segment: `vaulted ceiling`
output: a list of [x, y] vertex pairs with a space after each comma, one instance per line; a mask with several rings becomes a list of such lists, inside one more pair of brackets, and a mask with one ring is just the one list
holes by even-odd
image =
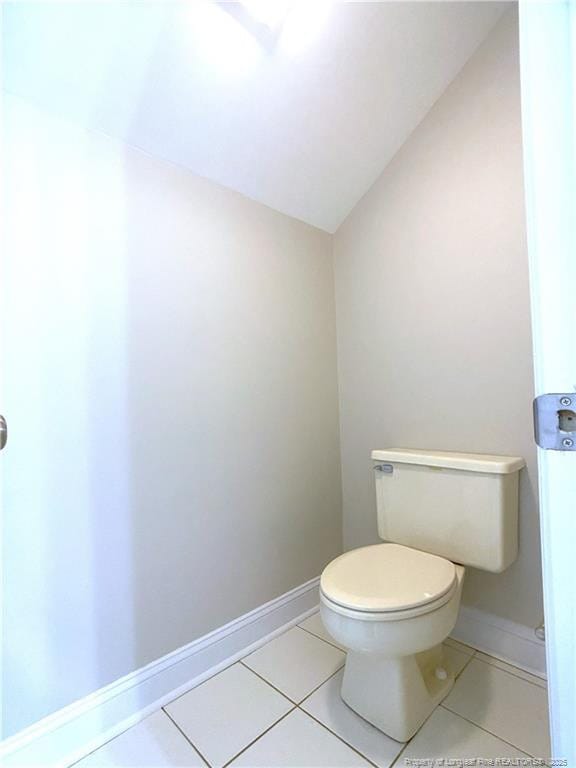
[[103, 2], [4, 2], [4, 88], [53, 112], [110, 135], [242, 193], [273, 208], [333, 233], [502, 15], [508, 4], [496, 2], [294, 2], [288, 11], [282, 33], [272, 50], [265, 47], [228, 13], [210, 0]]

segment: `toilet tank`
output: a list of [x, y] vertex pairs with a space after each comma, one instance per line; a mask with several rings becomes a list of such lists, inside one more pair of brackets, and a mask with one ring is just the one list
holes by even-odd
[[387, 449], [372, 451], [377, 497], [378, 531], [380, 538], [441, 556], [460, 564], [492, 572], [502, 572], [516, 559], [518, 546], [518, 494], [519, 472], [526, 463], [519, 457], [405, 449]]

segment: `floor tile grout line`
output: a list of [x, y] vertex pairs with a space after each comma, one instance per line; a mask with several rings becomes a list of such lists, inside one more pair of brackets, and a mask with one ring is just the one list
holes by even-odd
[[[465, 651], [460, 651], [471, 656], [475, 656], [479, 661], [496, 667], [508, 673], [539, 687], [547, 688], [547, 677], [542, 677], [519, 666], [505, 659], [494, 656], [486, 651], [471, 646], [449, 637], [447, 640], [451, 640], [459, 645], [470, 649], [473, 653], [469, 654]], [[534, 682], [513, 671], [500, 667], [496, 664], [486, 659], [491, 659], [513, 669], [530, 676], [541, 682]], [[460, 650], [454, 645], [451, 646], [445, 639], [444, 643], [455, 650]], [[480, 658], [480, 655], [488, 658]]]
[[450, 636], [448, 636], [443, 642], [450, 647], [454, 648], [455, 650], [459, 650], [463, 648], [469, 649], [469, 652], [464, 650], [460, 651], [463, 653], [467, 653], [469, 655], [473, 655], [479, 651], [472, 646], [455, 639]]
[[[431, 717], [433, 716], [440, 706], [443, 706], [444, 698], [439, 704], [434, 707], [432, 711], [415, 733], [404, 745], [389, 767], [390, 768], [397, 765], [399, 760], [406, 749], [411, 742], [418, 734]], [[473, 649], [471, 654], [470, 654], [459, 651], [468, 657], [463, 667], [458, 673], [454, 675], [454, 685], [474, 657], [477, 651]], [[447, 647], [452, 647], [453, 650], [459, 650], [448, 644]]]
[[[136, 725], [130, 727], [113, 737], [107, 740], [89, 752], [73, 762], [74, 763], [67, 764], [66, 768], [74, 768], [74, 766], [77, 766], [83, 761], [117, 739], [118, 738], [126, 733]], [[136, 723], [137, 726], [140, 723]]]
[[198, 684], [193, 686], [177, 696], [169, 702], [161, 707], [160, 709], [164, 709], [164, 707], [167, 707], [179, 700], [193, 691], [200, 688], [206, 683], [223, 673], [237, 664], [242, 660], [237, 660], [232, 662], [218, 671], [208, 677]]
[[312, 636], [320, 640], [342, 652], [345, 653], [341, 646], [336, 645], [335, 643], [328, 640], [320, 636], [308, 629], [300, 625], [297, 625], [298, 627]]
[[305, 695], [303, 699], [296, 701], [292, 699], [285, 693], [271, 683], [265, 678], [242, 661], [238, 662], [256, 675], [296, 706], [298, 707], [320, 688], [339, 672], [344, 668], [344, 661], [341, 666], [340, 666], [326, 678]]
[[[324, 728], [369, 763], [369, 764], [378, 768], [375, 763], [364, 754], [304, 708], [303, 705], [312, 695], [342, 670], [344, 664], [312, 690], [301, 700], [297, 703], [265, 678], [246, 664], [242, 658], [238, 663], [241, 664], [292, 703], [295, 706], [287, 713], [240, 752], [231, 759], [223, 768], [228, 765], [285, 717], [296, 709], [301, 711]], [[477, 652], [473, 650], [472, 654], [462, 654], [468, 657], [463, 667], [455, 677], [455, 680], [460, 676]], [[404, 751], [409, 742], [407, 742], [401, 747], [400, 751], [391, 764], [390, 768], [397, 763], [398, 759]], [[318, 639], [323, 640], [313, 633], [305, 629], [300, 627], [302, 629]]]
[[[490, 731], [477, 723], [465, 717], [459, 713], [449, 708], [445, 703], [446, 699], [445, 699], [437, 706], [440, 706], [463, 720], [502, 741], [515, 749], [518, 749], [531, 757], [535, 757], [525, 750]], [[484, 655], [489, 656], [490, 655], [482, 651], [475, 650], [473, 654], [468, 659], [465, 665], [455, 677], [455, 683], [469, 665], [473, 658], [475, 658], [480, 661], [489, 666], [495, 667], [501, 671], [507, 671], [478, 657], [478, 653], [484, 653]], [[531, 684], [538, 688], [542, 687], [516, 675], [510, 672], [508, 674]], [[493, 658], [497, 657], [489, 657]]]
[[[200, 687], [214, 678], [232, 667], [236, 664], [241, 664], [263, 680], [293, 703], [298, 704], [285, 694], [280, 691], [267, 680], [253, 670], [250, 666], [246, 664], [244, 660], [253, 654], [254, 650], [245, 656], [229, 664], [200, 682], [177, 696], [164, 706], [169, 706], [192, 691]], [[323, 639], [296, 624], [291, 629], [297, 628], [301, 629], [308, 634], [344, 653], [346, 652]], [[286, 630], [285, 634], [291, 630]], [[278, 637], [283, 636], [278, 634]]]
[[337, 670], [332, 673], [321, 683], [314, 688], [302, 699], [297, 703], [298, 708], [299, 707], [324, 685], [336, 675], [344, 668], [344, 662]]
[[[323, 683], [311, 692], [298, 704], [298, 708], [300, 709], [322, 725], [361, 756], [373, 765], [375, 765], [367, 756], [347, 741], [339, 734], [331, 729], [324, 723], [318, 719], [302, 706], [313, 694], [319, 688], [340, 672], [342, 668], [335, 672]], [[403, 744], [398, 754], [393, 760], [389, 767], [396, 765], [398, 760], [412, 739], [416, 736], [420, 729], [435, 712], [437, 708], [435, 706], [431, 713], [413, 737]], [[470, 654], [462, 654], [467, 656], [466, 662], [460, 671], [455, 675], [454, 680], [456, 681], [475, 655], [477, 651], [474, 651]]]
[[342, 653], [346, 653], [342, 648], [312, 632], [298, 624], [293, 627], [293, 629], [298, 629], [304, 632], [308, 635], [338, 650]]
[[[290, 702], [293, 706], [287, 714], [299, 705], [298, 704], [245, 664], [242, 659], [238, 659], [207, 678], [200, 683], [187, 690], [153, 712], [149, 716], [161, 712], [166, 715], [179, 731], [205, 762], [208, 768], [213, 768], [209, 762], [182, 730], [169, 713], [166, 708], [219, 675], [237, 664], [241, 664], [245, 668], [253, 673], [277, 692]], [[82, 757], [70, 764], [67, 768], [72, 768], [88, 757], [117, 739], [121, 736], [134, 728], [148, 718], [144, 718], [101, 744]]]
[[[341, 736], [319, 720], [307, 710], [302, 707], [306, 700], [311, 697], [316, 690], [326, 683], [322, 683], [296, 706], [338, 738], [362, 757], [368, 761], [371, 765], [375, 765], [367, 756], [348, 742]], [[474, 726], [498, 739], [504, 743], [531, 756], [527, 751], [471, 721], [440, 703], [443, 708]], [[471, 654], [463, 654], [468, 657], [463, 667], [455, 676], [455, 682], [469, 665], [472, 659], [476, 657], [477, 651], [474, 650]], [[420, 727], [416, 734], [404, 744], [390, 766], [397, 765], [398, 761], [412, 739], [420, 732]], [[433, 715], [437, 708], [435, 707], [425, 722]], [[327, 682], [341, 670], [337, 670], [333, 675], [324, 682]], [[421, 727], [425, 724], [424, 722]]]
[[226, 768], [235, 760], [275, 727], [289, 715], [298, 709], [297, 705], [290, 708], [291, 709], [269, 726], [253, 740], [230, 758], [221, 768]]
[[443, 703], [439, 705], [442, 708], [472, 725], [489, 734], [512, 747], [519, 750], [530, 757], [536, 757], [536, 756], [503, 737], [496, 734], [489, 730], [485, 727], [469, 719], [458, 712], [451, 709]]
[[[478, 653], [482, 653], [490, 658], [512, 667], [521, 671], [525, 671], [509, 663], [491, 656], [479, 650], [476, 655], [477, 660], [486, 665], [490, 666], [526, 682], [536, 687], [546, 690], [547, 688], [547, 681], [543, 679], [543, 685], [532, 681], [514, 672], [499, 666], [478, 656]], [[529, 676], [532, 673], [526, 672]], [[533, 675], [531, 676], [535, 677], [537, 676]]]
[[392, 763], [389, 767], [390, 768], [397, 764], [397, 762], [411, 742], [415, 739], [425, 725], [432, 717], [437, 710], [440, 705], [436, 705], [421, 724], [418, 728], [416, 732], [405, 742], [403, 747]]
[[[245, 658], [238, 659], [178, 696], [167, 704], [157, 710], [165, 715], [205, 763], [208, 768], [212, 768], [212, 765], [168, 712], [166, 708], [181, 698], [237, 664], [241, 665], [259, 678], [292, 705], [289, 710], [231, 758], [222, 768], [225, 768], [291, 713], [298, 709], [304, 713], [373, 766], [375, 765], [368, 757], [305, 709], [302, 705], [318, 690], [342, 670], [343, 664], [313, 689], [299, 702], [295, 701], [268, 680], [245, 663], [244, 659], [248, 658], [249, 654]], [[472, 652], [468, 653], [454, 646], [446, 645], [468, 657], [465, 664], [455, 676], [455, 683], [474, 658], [483, 663], [540, 689], [546, 689], [546, 680], [540, 684], [524, 677], [491, 661], [499, 662], [520, 671], [524, 671], [511, 664], [469, 646]], [[511, 747], [531, 756], [526, 750], [468, 718], [441, 702], [439, 706], [464, 721], [499, 740]], [[71, 764], [71, 768], [134, 727], [132, 726], [99, 746], [83, 757]], [[299, 625], [294, 625], [309, 635], [344, 653], [343, 649]], [[410, 740], [403, 745], [389, 767], [396, 766], [411, 740]], [[483, 653], [484, 659], [478, 655]]]
[[[467, 659], [464, 665], [457, 674], [454, 675], [454, 683], [452, 687], [453, 688], [456, 682], [465, 670], [469, 665], [472, 660], [475, 656], [475, 654], [471, 654]], [[448, 696], [450, 692], [451, 691], [449, 691]]]
[[[308, 698], [324, 684], [342, 669], [345, 663], [341, 666], [327, 678], [306, 695], [300, 702], [297, 702], [292, 699], [285, 693], [275, 686], [268, 680], [249, 666], [245, 661], [251, 654], [238, 659], [207, 678], [197, 685], [192, 687], [175, 698], [161, 708], [162, 710], [166, 707], [177, 701], [192, 691], [197, 689], [214, 678], [237, 664], [240, 664], [253, 673], [296, 706], [300, 706], [300, 704]], [[299, 625], [295, 625], [314, 637], [339, 650], [346, 655], [346, 651], [345, 651], [311, 632], [305, 629]], [[454, 678], [457, 679], [475, 656], [479, 651], [473, 650], [472, 654], [463, 654], [469, 657], [464, 666]], [[485, 661], [485, 665], [490, 663]], [[459, 649], [453, 648], [455, 650]], [[538, 684], [532, 683], [534, 685]]]
[[284, 698], [288, 700], [292, 704], [298, 707], [298, 703], [291, 698], [285, 693], [283, 692], [262, 675], [256, 671], [246, 664], [243, 660], [239, 660], [237, 663], [241, 664], [243, 667], [252, 673], [278, 693]]
[[192, 741], [187, 735], [184, 731], [169, 713], [162, 707], [162, 711], [168, 718], [186, 740], [198, 754], [208, 768], [212, 768], [212, 765], [205, 756]]
[[308, 711], [297, 707], [301, 712], [311, 718], [315, 722], [321, 726], [349, 748], [369, 763], [373, 768], [378, 768], [377, 764], [375, 763], [357, 748], [343, 738], [324, 723], [318, 719]]
[[[367, 756], [347, 741], [339, 734], [331, 729], [324, 723], [318, 719], [302, 706], [313, 694], [316, 690], [326, 683], [323, 683], [313, 691], [298, 704], [298, 708], [307, 714], [313, 719], [322, 725], [361, 756], [373, 765], [375, 765]], [[439, 707], [436, 706], [429, 715], [413, 737], [411, 737], [406, 743], [399, 742], [402, 746], [397, 756], [393, 760], [389, 767], [390, 768], [395, 765], [411, 741], [418, 733], [423, 726]], [[468, 657], [463, 667], [455, 676], [455, 680], [459, 677], [475, 655], [476, 651], [471, 654], [464, 654]], [[339, 668], [326, 682], [336, 675], [343, 668]], [[502, 741], [506, 741], [503, 738]]]
[[392, 768], [397, 765], [399, 760], [404, 753], [411, 740], [407, 741], [409, 742], [406, 742], [398, 754], [394, 759], [388, 768]]
[[[389, 767], [389, 768], [393, 768], [397, 763], [399, 759], [405, 751], [408, 746], [417, 736], [421, 730], [432, 717], [442, 703], [441, 701], [440, 703], [436, 705], [428, 715], [423, 722], [418, 728], [416, 732], [407, 741], [400, 752]], [[466, 663], [467, 665], [472, 657], [471, 655]], [[455, 675], [455, 681], [458, 676], [459, 675]], [[459, 674], [463, 671], [463, 668]]]

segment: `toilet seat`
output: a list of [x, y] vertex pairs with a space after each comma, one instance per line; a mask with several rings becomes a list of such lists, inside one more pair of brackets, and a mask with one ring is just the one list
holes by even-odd
[[397, 620], [427, 613], [444, 605], [452, 596], [457, 587], [457, 567], [451, 562], [441, 557], [400, 545], [391, 543], [364, 547], [345, 553], [330, 563], [323, 572], [320, 585], [323, 598], [336, 611], [368, 620]]
[[323, 604], [334, 612], [343, 616], [364, 622], [396, 622], [417, 617], [426, 615], [433, 612], [442, 607], [451, 600], [457, 590], [457, 584], [456, 582], [446, 595], [439, 599], [412, 609], [389, 611], [364, 611], [347, 607], [335, 602], [330, 599], [320, 590], [320, 599]]

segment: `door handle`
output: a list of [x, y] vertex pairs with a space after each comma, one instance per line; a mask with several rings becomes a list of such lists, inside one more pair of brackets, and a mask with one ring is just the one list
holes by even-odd
[[8, 436], [8, 432], [7, 423], [4, 416], [0, 415], [0, 451], [3, 450], [6, 445]]

